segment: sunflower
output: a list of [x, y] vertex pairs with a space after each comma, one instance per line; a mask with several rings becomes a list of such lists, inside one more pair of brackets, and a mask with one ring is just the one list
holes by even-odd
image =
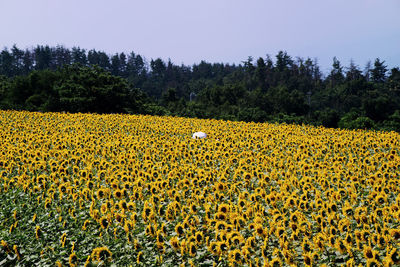
[[96, 259], [99, 261], [111, 261], [112, 259], [112, 254], [110, 250], [106, 247], [98, 247], [96, 253]]
[[373, 258], [371, 259], [367, 259], [366, 266], [368, 267], [372, 267], [381, 266], [380, 262], [377, 260]]
[[382, 193], [381, 193], [375, 197], [375, 203], [376, 203], [380, 206], [386, 203], [387, 202], [387, 198], [386, 194]]
[[355, 267], [356, 265], [354, 261], [355, 261], [354, 258], [351, 258], [347, 260], [346, 263], [346, 267]]
[[202, 232], [196, 232], [195, 235], [195, 239], [197, 244], [199, 244], [203, 242], [204, 236]]
[[42, 236], [41, 233], [41, 229], [39, 225], [36, 225], [35, 229], [35, 233], [36, 239], [38, 239]]
[[164, 238], [162, 230], [158, 230], [156, 236], [157, 241], [158, 243], [162, 243], [164, 242]]
[[343, 240], [339, 239], [336, 240], [335, 248], [339, 251], [340, 251], [340, 253], [344, 254], [349, 251], [349, 250], [346, 244]]
[[121, 200], [119, 203], [122, 208], [122, 209], [127, 210], [128, 208], [127, 202], [125, 200]]
[[184, 232], [184, 229], [182, 224], [180, 223], [178, 223], [175, 227], [175, 231], [178, 235], [179, 236], [183, 236]]
[[193, 204], [190, 205], [190, 210], [192, 214], [196, 214], [198, 209], [197, 205], [193, 203]]
[[218, 221], [215, 226], [215, 230], [218, 231], [225, 230], [227, 227], [227, 223], [223, 221]]
[[227, 251], [228, 247], [226, 243], [227, 242], [221, 241], [219, 242], [218, 243], [219, 251], [221, 251], [223, 253]]
[[109, 221], [107, 217], [104, 216], [100, 218], [100, 224], [103, 229], [107, 229], [109, 225]]
[[67, 186], [65, 184], [61, 184], [59, 187], [59, 191], [62, 193], [65, 193], [67, 190]]
[[104, 202], [101, 206], [100, 210], [102, 214], [105, 214], [108, 210], [107, 204], [105, 203]]
[[362, 240], [367, 243], [368, 243], [370, 238], [370, 234], [369, 230], [362, 230], [361, 233]]
[[190, 242], [188, 247], [189, 249], [189, 254], [191, 257], [195, 257], [197, 252], [197, 249], [195, 243], [191, 242]]
[[113, 192], [115, 193], [113, 194], [116, 199], [121, 199], [123, 196], [123, 192], [121, 190], [117, 189]]
[[300, 215], [299, 212], [294, 212], [296, 213], [291, 214], [290, 219], [290, 221], [296, 224], [297, 222], [298, 224], [300, 217], [299, 219]]
[[144, 220], [148, 220], [146, 219], [149, 218], [152, 212], [152, 208], [148, 206], [144, 208], [142, 213], [142, 217]]
[[244, 260], [244, 261], [248, 262], [251, 258], [251, 254], [250, 250], [251, 250], [248, 246], [244, 245], [243, 247], [242, 245], [241, 252], [242, 256]]
[[142, 251], [140, 251], [137, 256], [136, 261], [137, 264], [140, 264], [144, 262], [144, 256]]
[[77, 266], [78, 262], [78, 258], [76, 254], [76, 252], [75, 254], [74, 252], [70, 254], [69, 257], [69, 263], [71, 267]]
[[123, 223], [125, 219], [126, 216], [122, 213], [116, 213], [115, 216], [115, 220], [119, 223]]
[[276, 257], [277, 258], [273, 258], [270, 262], [269, 260], [269, 266], [275, 267], [279, 267], [282, 266], [283, 263], [282, 262], [280, 258]]
[[351, 233], [347, 233], [347, 234], [344, 241], [345, 241], [345, 242], [348, 246], [352, 246], [353, 242], [353, 237]]
[[281, 227], [277, 227], [275, 233], [276, 236], [279, 237], [285, 233], [285, 228], [280, 226]]
[[222, 212], [217, 212], [215, 215], [215, 219], [218, 220], [223, 221], [227, 220], [227, 214]]
[[389, 264], [399, 264], [400, 262], [400, 256], [396, 248], [394, 248], [389, 251], [388, 249], [387, 252], [387, 256], [385, 257], [385, 261]]
[[372, 259], [373, 259], [375, 254], [376, 254], [376, 250], [375, 252], [370, 246], [365, 246], [363, 250], [363, 254], [364, 256], [367, 260]]
[[335, 203], [331, 203], [329, 207], [332, 212], [337, 212], [337, 205]]
[[242, 254], [241, 256], [241, 251], [239, 249], [235, 249], [235, 250], [229, 252], [229, 260], [230, 262], [234, 262], [240, 264], [241, 264]]
[[339, 231], [335, 228], [337, 227], [331, 226], [329, 230], [331, 236], [335, 236], [338, 232]]
[[304, 238], [302, 244], [302, 248], [304, 253], [308, 253], [311, 252], [312, 248], [311, 243], [306, 239], [308, 238]]
[[226, 188], [226, 187], [225, 183], [217, 182], [215, 186], [215, 190], [218, 192], [223, 192]]
[[0, 245], [2, 246], [3, 250], [7, 252], [7, 253], [11, 253], [11, 250], [7, 242], [3, 240], [1, 240]]
[[225, 204], [221, 204], [218, 208], [218, 212], [224, 213], [228, 213], [230, 210], [230, 209], [229, 205]]
[[348, 206], [343, 209], [343, 214], [345, 214], [347, 216], [352, 216], [354, 212], [352, 207], [350, 206]]
[[313, 255], [309, 252], [303, 255], [304, 257], [304, 262], [305, 266], [312, 266], [313, 262]]
[[389, 231], [390, 235], [393, 239], [397, 241], [400, 240], [400, 229], [390, 229]]
[[242, 209], [246, 207], [247, 205], [247, 201], [244, 199], [239, 199], [238, 204]]
[[14, 252], [17, 256], [18, 261], [19, 261], [23, 258], [22, 257], [20, 253], [17, 245], [14, 245], [13, 248]]
[[67, 234], [65, 233], [64, 232], [61, 236], [60, 241], [62, 245], [63, 248], [65, 246], [66, 238]]
[[336, 240], [335, 236], [329, 236], [328, 241], [330, 246], [333, 247], [335, 246], [336, 242]]
[[269, 255], [269, 251], [268, 246], [267, 244], [264, 244], [261, 248], [262, 255], [264, 259], [267, 259]]
[[256, 239], [253, 235], [252, 237], [249, 237], [246, 241], [246, 245], [249, 247], [253, 249], [255, 248], [257, 244]]
[[126, 220], [124, 224], [124, 229], [127, 234], [131, 232], [133, 229], [135, 225], [135, 222], [131, 220]]
[[171, 238], [169, 242], [172, 247], [175, 251], [179, 250], [180, 246], [178, 238], [175, 236]]
[[258, 235], [262, 237], [264, 236], [264, 229], [262, 225], [260, 224], [256, 224], [255, 227], [255, 231], [257, 234]]
[[283, 253], [286, 264], [290, 266], [295, 266], [295, 255], [293, 255], [293, 253], [287, 250], [284, 250]]
[[338, 229], [340, 233], [343, 233], [348, 232], [350, 225], [350, 221], [346, 219], [344, 219], [339, 222], [339, 226]]
[[156, 230], [152, 224], [148, 224], [150, 225], [147, 225], [146, 230], [146, 234], [153, 237], [155, 236], [156, 232], [155, 232]]
[[106, 193], [104, 189], [100, 189], [96, 192], [98, 193], [96, 194], [99, 199], [101, 199], [105, 197], [106, 195]]
[[383, 249], [385, 248], [388, 241], [386, 236], [384, 235], [379, 234], [377, 237], [377, 241], [376, 244], [377, 244], [379, 248]]

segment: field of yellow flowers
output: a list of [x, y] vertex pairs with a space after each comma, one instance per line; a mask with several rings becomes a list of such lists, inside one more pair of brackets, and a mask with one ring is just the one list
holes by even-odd
[[[392, 266], [400, 263], [400, 194], [400, 134], [392, 132], [353, 131], [307, 126], [265, 124], [152, 116], [43, 113], [0, 111], [0, 266], [83, 266], [178, 266], [320, 266], [324, 264], [328, 266]], [[191, 134], [200, 130], [209, 134], [206, 139], [193, 140]]]

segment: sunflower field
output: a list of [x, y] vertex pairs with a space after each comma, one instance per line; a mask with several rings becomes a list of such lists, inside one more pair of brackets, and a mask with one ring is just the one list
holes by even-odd
[[[400, 134], [393, 132], [355, 131], [283, 124], [266, 124], [137, 115], [109, 115], [0, 111], [0, 266], [270, 266], [392, 266], [400, 264], [400, 186]], [[209, 135], [204, 139], [192, 139], [192, 132], [203, 131]]]

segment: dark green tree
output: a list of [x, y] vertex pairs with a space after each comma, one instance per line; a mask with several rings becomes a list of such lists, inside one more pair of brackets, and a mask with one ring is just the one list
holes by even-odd
[[339, 60], [335, 57], [333, 59], [332, 69], [330, 73], [327, 78], [327, 79], [329, 82], [331, 87], [333, 87], [342, 83], [344, 80], [343, 68]]
[[352, 81], [361, 79], [365, 78], [362, 76], [362, 72], [359, 69], [357, 65], [355, 64], [353, 60], [352, 61], [351, 59], [350, 64], [346, 73], [346, 77], [345, 80], [348, 81]]
[[375, 94], [368, 98], [364, 98], [363, 101], [363, 111], [364, 109], [367, 116], [375, 121], [382, 121], [386, 119], [389, 115], [391, 115], [395, 107], [395, 103], [387, 96], [386, 95], [382, 95], [375, 91]]
[[87, 64], [87, 59], [86, 50], [79, 47], [73, 47], [71, 53], [71, 59], [72, 57], [71, 63], [75, 63], [80, 64], [84, 66], [88, 65]]
[[159, 100], [165, 89], [166, 64], [159, 58], [155, 59], [157, 60], [151, 60], [150, 65], [151, 70], [150, 71], [150, 78], [148, 81], [146, 88], [149, 95]]
[[97, 65], [101, 65], [99, 64], [100, 62], [100, 58], [99, 53], [94, 49], [92, 49], [88, 51], [87, 60], [88, 60], [88, 64], [92, 66]]
[[385, 61], [380, 61], [379, 57], [378, 59], [377, 57], [374, 63], [374, 67], [371, 71], [371, 77], [373, 82], [377, 83], [381, 83], [385, 82], [386, 77], [387, 67], [388, 66], [384, 65]]
[[24, 55], [24, 51], [19, 49], [16, 45], [12, 45], [14, 46], [11, 49], [11, 51], [13, 59], [13, 69], [14, 75], [18, 75], [23, 74], [23, 65], [24, 67], [23, 61]]
[[59, 79], [59, 72], [52, 71], [48, 70], [43, 70], [41, 71], [37, 71], [31, 72], [28, 76], [32, 94], [26, 99], [25, 104], [26, 109], [36, 111], [59, 111], [59, 101], [58, 94], [55, 90], [54, 87], [56, 83]]
[[126, 67], [127, 69], [126, 62], [126, 55], [123, 53], [120, 54], [116, 53], [115, 55], [111, 57], [111, 63], [110, 70], [112, 75], [120, 76], [126, 78]]
[[1, 53], [0, 56], [0, 74], [2, 74], [8, 77], [12, 77], [13, 76], [16, 74], [14, 68], [14, 59], [12, 55], [8, 50], [7, 48], [4, 48]]
[[397, 68], [393, 68], [391, 71], [391, 75], [388, 78], [388, 87], [389, 91], [393, 92], [397, 95], [399, 95], [400, 91], [400, 70], [397, 66]]
[[9, 87], [10, 87], [10, 83], [9, 78], [3, 75], [0, 75], [0, 109], [10, 109], [10, 107], [11, 107], [8, 99], [8, 95], [7, 95], [10, 90]]
[[34, 56], [30, 50], [26, 49], [24, 53], [22, 61], [23, 61], [23, 67], [22, 74], [24, 75], [28, 75], [33, 69]]
[[62, 46], [58, 45], [55, 49], [52, 49], [53, 53], [53, 56], [56, 67], [62, 67], [62, 66], [71, 64], [72, 57], [71, 52], [70, 50]]
[[266, 82], [267, 69], [267, 65], [265, 63], [264, 59], [260, 57], [257, 61], [257, 66], [255, 70], [255, 77], [257, 84], [257, 85], [264, 93], [267, 89]]
[[124, 112], [124, 107], [126, 107], [126, 101], [128, 93], [128, 85], [124, 79], [112, 75], [98, 66], [88, 67], [75, 64], [70, 66], [67, 66], [61, 70], [61, 79], [58, 83], [55, 88], [58, 92], [60, 97], [60, 106], [62, 110], [73, 112], [92, 112], [101, 113]]
[[275, 65], [278, 72], [281, 72], [288, 71], [291, 66], [292, 66], [293, 62], [292, 58], [284, 51], [279, 51], [277, 55], [276, 56], [276, 61]]
[[45, 46], [38, 46], [34, 49], [35, 67], [36, 70], [50, 69], [52, 58], [52, 52], [49, 46], [47, 45]]

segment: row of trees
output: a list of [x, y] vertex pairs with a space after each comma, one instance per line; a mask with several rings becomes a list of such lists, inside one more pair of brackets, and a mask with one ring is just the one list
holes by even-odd
[[0, 54], [0, 108], [51, 111], [87, 112], [107, 113], [111, 112], [142, 113], [264, 122], [269, 121], [296, 123], [307, 123], [332, 127], [355, 128], [370, 128], [400, 131], [400, 73], [399, 68], [388, 69], [384, 62], [379, 59], [368, 63], [362, 71], [353, 61], [347, 66], [343, 66], [338, 59], [334, 58], [331, 70], [326, 76], [322, 74], [316, 60], [299, 58], [294, 58], [282, 51], [274, 57], [259, 58], [255, 61], [250, 57], [239, 65], [201, 62], [192, 66], [176, 65], [169, 61], [165, 62], [159, 58], [148, 62], [141, 55], [120, 53], [109, 55], [101, 51], [91, 50], [87, 51], [78, 47], [70, 49], [60, 46], [54, 47], [44, 46], [23, 50], [14, 46], [10, 49], [4, 48]]
[[97, 66], [89, 67], [76, 64], [71, 65], [66, 65], [56, 70], [36, 70], [31, 72], [27, 75], [22, 75], [11, 78], [4, 76], [0, 76], [0, 107], [3, 109], [10, 109], [36, 111], [52, 111], [109, 113], [152, 113], [149, 105], [150, 101], [142, 91], [132, 86], [124, 79], [120, 77], [112, 75], [107, 71]]

